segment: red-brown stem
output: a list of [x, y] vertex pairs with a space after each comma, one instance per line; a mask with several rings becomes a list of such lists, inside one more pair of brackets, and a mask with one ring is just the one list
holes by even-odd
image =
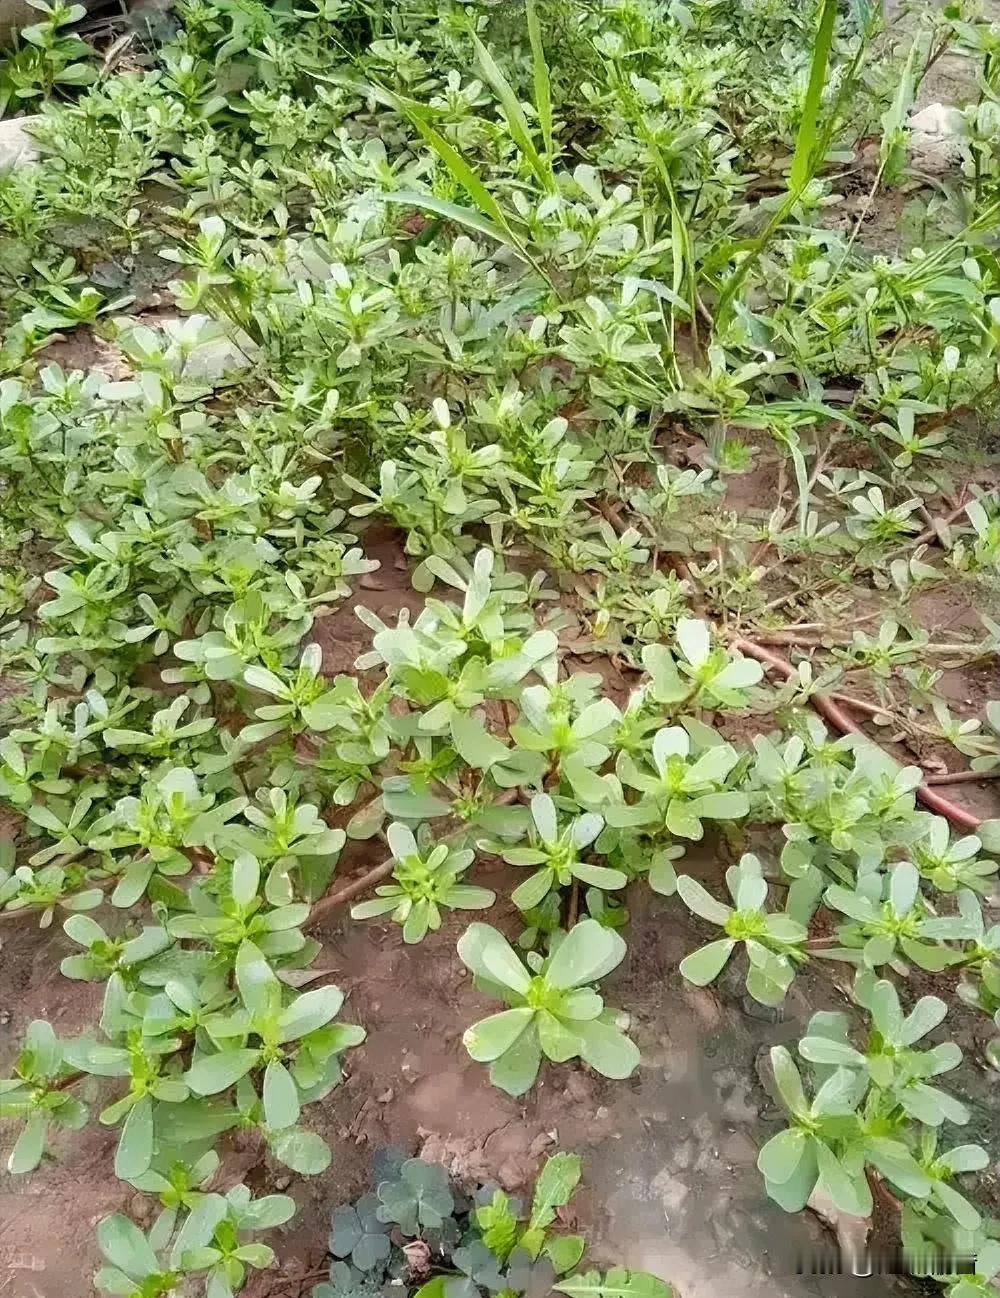
[[886, 707], [840, 693], [835, 692], [828, 695], [833, 701], [874, 717], [892, 718], [894, 714], [892, 707]]
[[[923, 780], [914, 793], [922, 803], [957, 827], [974, 831], [982, 824], [981, 819], [936, 792]], [[809, 700], [813, 707], [841, 733], [861, 734], [870, 744], [875, 742], [831, 697], [820, 693], [813, 693]], [[744, 638], [736, 638], [731, 643], [738, 651], [781, 673], [786, 679], [797, 675], [796, 670], [786, 659], [755, 642]], [[679, 556], [671, 556], [671, 561], [679, 577], [687, 582], [694, 593], [692, 602], [699, 616], [705, 616], [704, 605], [687, 563]], [[622, 524], [620, 515], [612, 506], [605, 515], [621, 530]], [[962, 510], [954, 510], [952, 517], [957, 517]]]
[[567, 917], [567, 931], [571, 929], [576, 924], [579, 913], [579, 881], [574, 877], [571, 889], [568, 906]]
[[[955, 826], [974, 831], [981, 823], [981, 819], [931, 789], [926, 782], [922, 782], [915, 791], [917, 798], [927, 807], [946, 818]], [[870, 744], [875, 742], [831, 697], [820, 693], [813, 693], [809, 699], [810, 703], [830, 724], [843, 733], [861, 734]], [[750, 640], [740, 638], [732, 642], [734, 648], [789, 678], [797, 675], [795, 668], [779, 655]]]

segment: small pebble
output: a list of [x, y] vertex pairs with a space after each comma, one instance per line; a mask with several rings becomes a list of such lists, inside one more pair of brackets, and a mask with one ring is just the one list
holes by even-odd
[[142, 1224], [149, 1220], [152, 1216], [152, 1208], [149, 1199], [144, 1194], [134, 1194], [129, 1201], [129, 1210], [132, 1217], [138, 1224]]

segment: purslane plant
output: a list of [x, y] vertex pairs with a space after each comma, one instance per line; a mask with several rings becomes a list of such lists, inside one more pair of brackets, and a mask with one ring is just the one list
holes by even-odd
[[726, 870], [726, 884], [732, 900], [731, 906], [717, 900], [695, 879], [683, 874], [677, 881], [678, 893], [690, 910], [698, 916], [722, 927], [726, 936], [703, 947], [685, 957], [680, 964], [681, 974], [695, 985], [703, 986], [713, 981], [726, 965], [737, 945], [742, 943], [747, 955], [746, 987], [751, 997], [765, 1005], [778, 1005], [783, 1001], [798, 968], [808, 958], [804, 948], [807, 937], [807, 928], [789, 913], [769, 913], [764, 909], [768, 891], [759, 860], [751, 854], [745, 854], [739, 864]]
[[376, 887], [377, 898], [354, 905], [350, 914], [356, 919], [373, 918], [391, 912], [394, 921], [402, 925], [402, 936], [405, 943], [419, 943], [428, 931], [437, 930], [441, 924], [441, 908], [469, 910], [487, 909], [497, 898], [492, 890], [464, 883], [460, 880], [475, 859], [472, 849], [457, 849], [440, 842], [433, 846], [428, 843], [421, 849], [413, 832], [404, 824], [394, 823], [387, 828], [386, 835], [395, 863], [393, 870], [394, 883]]
[[[326, 889], [344, 838], [451, 815], [507, 847], [525, 827], [499, 792], [549, 798], [580, 840], [603, 818], [597, 839], [568, 847], [544, 810], [528, 849], [546, 854], [521, 901], [546, 891], [531, 926], [551, 943], [550, 968], [583, 925], [621, 918], [592, 882], [642, 877], [668, 895], [682, 841], [752, 813], [783, 825], [782, 870], [805, 897], [821, 871], [854, 896], [842, 943], [878, 969], [933, 942], [959, 943], [970, 995], [997, 996], [991, 936], [904, 905], [912, 860], [929, 890], [986, 889], [994, 864], [913, 812], [919, 774], [789, 719], [807, 738], [759, 742], [755, 774], [704, 714], [766, 707], [759, 665], [725, 640], [786, 606], [757, 545], [794, 559], [795, 599], [821, 598], [904, 565], [900, 596], [940, 571], [929, 550], [905, 551], [934, 487], [908, 470], [940, 448], [951, 412], [990, 408], [999, 335], [987, 245], [994, 229], [990, 30], [963, 21], [961, 38], [984, 53], [984, 100], [963, 115], [962, 221], [937, 197], [923, 215], [931, 250], [881, 258], [815, 221], [836, 183], [796, 76], [825, 45], [796, 13], [669, 7], [636, 20], [630, 8], [526, 5], [527, 32], [499, 9], [464, 25], [428, 22], [420, 0], [399, 0], [393, 36], [348, 54], [332, 48], [328, 13], [304, 21], [289, 8], [180, 13], [178, 37], [150, 50], [148, 72], [103, 75], [75, 101], [45, 106], [42, 159], [0, 177], [4, 334], [0, 376], [0, 547], [19, 558], [0, 578], [0, 666], [15, 686], [1, 703], [0, 794], [24, 820], [12, 859], [0, 861], [0, 906], [95, 910], [106, 890], [115, 909], [70, 921], [66, 974], [105, 982], [101, 1041], [65, 1048], [128, 1083], [105, 1115], [128, 1126], [119, 1168], [141, 1182], [150, 1130], [195, 1128], [207, 1108], [180, 1088], [251, 1060], [231, 1091], [220, 1092], [221, 1121], [255, 1127], [288, 1164], [315, 1171], [323, 1157], [292, 1115], [337, 1069], [326, 1026], [278, 1041], [315, 945], [302, 932], [308, 905]], [[0, 69], [0, 103], [92, 80], [66, 6], [51, 11]], [[437, 580], [459, 592], [390, 627], [376, 564], [342, 528], [346, 512], [398, 527], [420, 593]], [[729, 476], [749, 466], [758, 448], [731, 434], [735, 421], [761, 431], [794, 476], [799, 510], [779, 504], [765, 527], [719, 510]], [[854, 15], [838, 15], [831, 61], [846, 90], [833, 102], [828, 145], [850, 145], [839, 104], [851, 100], [860, 134], [878, 122], [883, 68], [853, 80], [874, 47]], [[127, 306], [104, 281], [153, 250], [183, 268], [169, 291], [185, 318], [156, 327], [108, 317]], [[564, 672], [559, 651], [595, 649], [573, 626], [575, 605], [648, 676], [638, 708], [620, 707], [602, 680]], [[747, 868], [733, 922], [768, 997], [779, 992], [798, 945], [760, 906]], [[131, 369], [123, 381], [31, 363], [50, 332], [94, 324]], [[745, 158], [787, 157], [794, 147], [794, 208], [774, 207], [748, 250], [756, 198], [744, 185]], [[926, 646], [891, 623], [855, 637], [848, 659], [886, 684]], [[355, 669], [385, 679], [323, 678], [314, 634], [329, 668], [345, 643], [330, 613], [353, 592], [377, 643]], [[967, 506], [948, 575], [995, 567], [996, 527], [989, 494]], [[574, 1033], [598, 1058], [601, 1018], [558, 1030], [549, 1003], [594, 1006], [581, 987], [538, 988], [531, 1029], [560, 1052]], [[256, 1257], [231, 1237], [238, 1204], [197, 1244], [212, 1287], [233, 1286]], [[441, 902], [423, 859], [399, 885], [412, 934]], [[556, 618], [538, 617], [543, 584], [520, 573], [527, 551], [551, 558], [568, 597]], [[857, 431], [890, 476], [832, 465], [832, 424]], [[586, 884], [589, 920], [564, 937], [553, 920], [554, 886]], [[125, 1264], [124, 1292], [167, 1290], [156, 1243]], [[680, 469], [649, 412], [680, 411], [693, 469]], [[176, 198], [168, 250], [146, 197], [152, 176], [167, 176]], [[85, 258], [50, 259], [63, 228], [95, 230]], [[565, 165], [583, 97], [588, 124], [586, 163]], [[719, 615], [718, 630], [684, 613], [699, 593]], [[895, 174], [905, 107], [882, 143]], [[578, 1277], [576, 1291], [631, 1292], [627, 1276], [613, 1285]], [[835, 410], [816, 396], [842, 374], [849, 382]], [[785, 701], [804, 702], [820, 678], [801, 673]], [[235, 73], [241, 111], [230, 113], [222, 66]], [[620, 529], [605, 510], [621, 497], [635, 507]], [[58, 1113], [48, 1073], [34, 1098]], [[887, 871], [889, 896], [874, 895], [874, 870]], [[266, 988], [267, 1006], [248, 1003], [250, 983]], [[38, 1149], [38, 1121], [17, 1161]]]
[[575, 880], [591, 887], [614, 890], [624, 888], [629, 878], [622, 871], [582, 860], [581, 856], [600, 834], [604, 824], [603, 817], [594, 813], [583, 813], [560, 826], [557, 806], [549, 794], [542, 793], [532, 796], [530, 807], [532, 822], [527, 846], [507, 847], [501, 843], [493, 846], [508, 863], [519, 866], [537, 867], [531, 877], [516, 887], [510, 897], [521, 910], [529, 910], [541, 904], [551, 892], [568, 886]]
[[478, 1062], [489, 1063], [492, 1082], [514, 1096], [524, 1093], [536, 1078], [543, 1056], [559, 1064], [578, 1056], [607, 1077], [628, 1077], [639, 1062], [638, 1048], [614, 1026], [614, 1016], [591, 985], [618, 966], [625, 954], [625, 943], [618, 934], [589, 919], [579, 922], [562, 938], [545, 961], [536, 953], [527, 953], [528, 968], [502, 935], [487, 925], [473, 924], [458, 942], [458, 954], [474, 976], [478, 989], [505, 1000], [510, 1008], [480, 1021], [466, 1031], [463, 1039], [470, 1056]]

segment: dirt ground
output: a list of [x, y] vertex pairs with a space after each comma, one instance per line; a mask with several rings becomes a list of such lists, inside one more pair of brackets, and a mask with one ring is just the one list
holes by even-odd
[[[629, 956], [605, 989], [609, 1003], [628, 1007], [643, 1061], [633, 1080], [609, 1083], [581, 1066], [545, 1067], [538, 1085], [521, 1101], [491, 1088], [485, 1068], [470, 1062], [459, 1041], [463, 1028], [493, 1007], [475, 992], [454, 948], [466, 919], [453, 913], [419, 948], [404, 947], [394, 926], [336, 916], [316, 934], [324, 945], [316, 964], [348, 993], [344, 1016], [367, 1027], [368, 1040], [348, 1056], [346, 1082], [305, 1116], [333, 1148], [333, 1164], [320, 1178], [296, 1178], [255, 1151], [232, 1145], [223, 1153], [223, 1183], [245, 1178], [258, 1189], [292, 1193], [301, 1210], [275, 1241], [281, 1270], [257, 1274], [245, 1292], [252, 1298], [300, 1298], [322, 1277], [329, 1212], [366, 1188], [373, 1153], [389, 1145], [444, 1162], [461, 1178], [498, 1181], [511, 1190], [529, 1186], [541, 1156], [557, 1147], [579, 1151], [584, 1158], [584, 1182], [574, 1206], [594, 1259], [648, 1269], [674, 1282], [681, 1298], [858, 1298], [892, 1292], [889, 1278], [863, 1280], [844, 1275], [797, 1275], [836, 1257], [832, 1238], [809, 1213], [792, 1219], [767, 1200], [754, 1165], [758, 1146], [779, 1124], [761, 1061], [770, 1045], [793, 1040], [814, 1008], [842, 1005], [840, 967], [825, 967], [798, 980], [780, 1017], [745, 998], [735, 968], [716, 992], [687, 986], [676, 969], [680, 958], [709, 934], [678, 902], [636, 887], [630, 899]], [[81, 1134], [65, 1133], [55, 1140], [56, 1157], [30, 1178], [0, 1177], [0, 1294], [5, 1298], [89, 1298], [95, 1258], [94, 1226], [108, 1212], [123, 1207], [141, 1222], [151, 1218], [154, 1203], [118, 1184], [110, 1174], [115, 1135], [92, 1122]], [[4, 1056], [32, 1017], [47, 1016], [65, 1034], [94, 1019], [99, 989], [61, 978], [55, 969], [70, 945], [59, 931], [42, 937], [27, 921], [5, 924], [2, 937]], [[958, 1088], [973, 1100], [976, 1129], [995, 1129], [997, 1100], [991, 1076], [969, 1062]], [[726, 862], [721, 847], [701, 845], [689, 854], [683, 867], [717, 888]], [[516, 871], [486, 862], [476, 877], [508, 897]], [[490, 915], [499, 927], [517, 931], [509, 901]]]
[[[244, 1293], [250, 1298], [302, 1298], [323, 1275], [328, 1214], [367, 1187], [373, 1154], [390, 1145], [440, 1161], [470, 1181], [495, 1180], [512, 1190], [529, 1186], [542, 1156], [558, 1147], [582, 1153], [585, 1179], [574, 1206], [595, 1260], [649, 1269], [674, 1283], [681, 1298], [852, 1298], [890, 1292], [891, 1280], [805, 1274], [836, 1257], [833, 1238], [810, 1213], [792, 1219], [765, 1198], [755, 1163], [757, 1148], [777, 1128], [779, 1113], [767, 1091], [761, 1061], [770, 1045], [796, 1039], [812, 1010], [846, 1004], [842, 967], [826, 965], [799, 978], [780, 1017], [746, 998], [735, 963], [716, 990], [693, 989], [678, 974], [679, 959], [710, 935], [676, 898], [664, 899], [639, 886], [630, 889], [629, 955], [604, 989], [609, 1004], [627, 1007], [643, 1063], [630, 1082], [608, 1082], [581, 1066], [544, 1067], [538, 1085], [520, 1101], [491, 1088], [485, 1068], [470, 1061], [459, 1040], [465, 1027], [495, 1007], [476, 993], [454, 947], [469, 917], [454, 912], [419, 947], [406, 947], [391, 923], [351, 921], [347, 911], [331, 915], [315, 933], [324, 946], [315, 964], [348, 993], [343, 1017], [367, 1028], [367, 1042], [348, 1055], [345, 1083], [304, 1115], [334, 1150], [331, 1167], [319, 1178], [294, 1177], [255, 1148], [225, 1145], [219, 1189], [244, 1179], [260, 1190], [284, 1190], [296, 1199], [300, 1211], [275, 1241], [281, 1269], [253, 1275]], [[156, 1204], [115, 1181], [111, 1173], [116, 1133], [91, 1122], [82, 1132], [57, 1135], [52, 1159], [29, 1178], [0, 1177], [0, 1298], [88, 1298], [97, 1261], [93, 1229], [105, 1214], [123, 1207], [139, 1222], [151, 1221]], [[68, 1036], [97, 1020], [101, 988], [61, 978], [57, 964], [71, 947], [58, 925], [42, 934], [23, 917], [0, 924], [0, 1068], [7, 1066], [28, 1021], [43, 1016]], [[356, 595], [387, 621], [401, 608], [420, 609], [396, 535], [381, 525], [367, 530], [362, 544], [382, 564]], [[998, 1115], [993, 1076], [975, 1062], [974, 1034], [989, 1026], [958, 1011], [958, 1036], [971, 1054], [957, 1086], [973, 1103], [975, 1131], [988, 1143]], [[356, 599], [315, 625], [328, 674], [349, 670], [370, 636], [352, 612]], [[930, 629], [954, 632], [974, 626], [974, 598], [955, 589], [920, 608]], [[721, 843], [692, 847], [682, 866], [718, 892], [729, 857]], [[959, 712], [996, 692], [988, 673], [954, 673], [946, 691]], [[958, 799], [985, 816], [1000, 814], [1000, 786], [985, 784], [955, 789]], [[382, 858], [375, 843], [350, 843], [338, 866], [338, 878], [362, 871]], [[505, 900], [520, 877], [508, 866], [485, 860], [475, 876]], [[510, 900], [499, 901], [490, 920], [513, 937], [519, 929]]]

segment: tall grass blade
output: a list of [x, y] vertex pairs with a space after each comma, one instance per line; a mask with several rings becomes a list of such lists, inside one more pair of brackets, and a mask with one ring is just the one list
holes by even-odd
[[547, 190], [551, 190], [554, 182], [551, 170], [545, 163], [538, 151], [532, 137], [530, 126], [517, 96], [490, 52], [474, 31], [471, 35], [482, 72], [499, 99], [512, 138], [531, 168], [539, 182]]
[[378, 194], [379, 201], [398, 204], [423, 209], [454, 223], [468, 228], [502, 243], [510, 243], [509, 232], [497, 224], [489, 220], [473, 208], [466, 207], [418, 190], [402, 190]]
[[823, 92], [827, 78], [838, 6], [837, 0], [824, 0], [812, 59], [806, 96], [789, 175], [789, 191], [800, 194], [811, 178], [814, 167], [818, 164], [819, 120]]
[[[791, 170], [788, 191], [781, 205], [773, 213], [758, 236], [745, 245], [747, 254], [726, 281], [719, 298], [714, 312], [717, 323], [724, 320], [736, 294], [776, 231], [789, 216], [826, 153], [847, 98], [856, 81], [867, 47], [867, 35], [861, 41], [840, 83], [835, 101], [821, 130], [817, 127], [819, 102], [828, 67], [829, 45], [822, 60], [823, 75], [816, 101], [816, 115], [807, 131], [807, 117], [803, 118], [792, 168], [800, 154], [800, 147], [808, 165], [803, 178], [800, 174], [798, 184], [793, 184]], [[820, 32], [831, 10], [836, 11], [836, 0], [824, 0], [824, 10], [821, 17]], [[818, 36], [813, 61], [813, 72], [816, 72], [821, 41]], [[815, 147], [804, 144], [810, 137]]]
[[537, 113], [546, 153], [550, 166], [554, 163], [552, 98], [550, 77], [543, 44], [540, 24], [534, 0], [526, 0], [526, 10], [529, 38], [532, 52], [535, 107]]
[[448, 141], [417, 113], [407, 110], [404, 105], [404, 111], [412, 124], [430, 145], [452, 176], [474, 201], [482, 213], [504, 231], [506, 235], [516, 246], [518, 242], [501, 207], [475, 170], [467, 164], [461, 155]]

